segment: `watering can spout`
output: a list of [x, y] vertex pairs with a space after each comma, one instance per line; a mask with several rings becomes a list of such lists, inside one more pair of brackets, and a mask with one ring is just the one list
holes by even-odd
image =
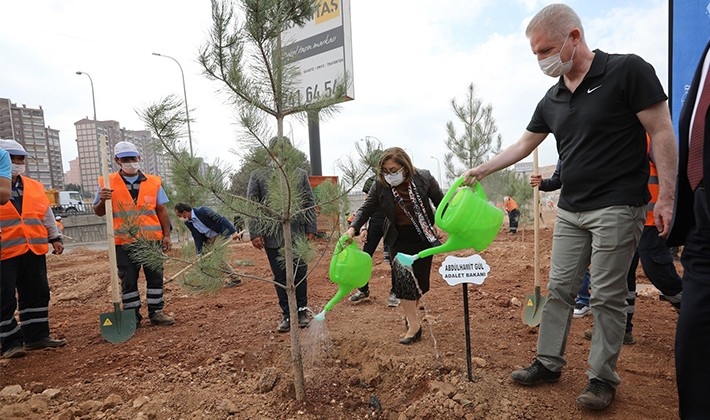
[[426, 249], [422, 251], [418, 254], [418, 258], [425, 258], [437, 254], [456, 251], [470, 247], [465, 238], [450, 235], [446, 242], [438, 246]]
[[340, 286], [337, 292], [324, 307], [324, 311], [330, 311], [337, 302], [338, 302], [348, 295], [353, 289], [348, 287]]

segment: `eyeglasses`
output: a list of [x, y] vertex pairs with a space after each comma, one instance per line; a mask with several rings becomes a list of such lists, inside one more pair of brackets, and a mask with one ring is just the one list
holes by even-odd
[[388, 168], [381, 168], [381, 172], [384, 174], [389, 174], [393, 175], [398, 173], [404, 170], [404, 167], [402, 167], [398, 169], [396, 168], [392, 168], [386, 169]]

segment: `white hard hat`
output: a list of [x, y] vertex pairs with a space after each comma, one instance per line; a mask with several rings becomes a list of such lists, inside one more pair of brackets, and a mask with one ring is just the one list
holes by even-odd
[[62, 220], [62, 217], [61, 216], [57, 216], [56, 215], [55, 220], [58, 221]]
[[10, 140], [0, 139], [0, 147], [6, 151], [11, 155], [20, 156], [27, 156], [29, 155], [21, 144], [14, 140]]
[[114, 150], [114, 154], [116, 158], [130, 157], [140, 157], [140, 154], [137, 149], [135, 145], [129, 142], [125, 141], [121, 141], [115, 144]]

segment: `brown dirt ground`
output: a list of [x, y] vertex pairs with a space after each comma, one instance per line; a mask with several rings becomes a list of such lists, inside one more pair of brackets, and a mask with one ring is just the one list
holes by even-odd
[[[241, 286], [206, 295], [189, 293], [176, 282], [166, 284], [166, 309], [178, 322], [170, 327], [142, 326], [126, 343], [112, 344], [101, 338], [98, 314], [111, 311], [107, 252], [78, 248], [60, 256], [48, 255], [49, 278], [52, 291], [50, 318], [53, 336], [67, 338], [67, 347], [32, 352], [22, 359], [0, 360], [0, 389], [17, 384], [0, 393], [0, 418], [118, 419], [540, 419], [610, 418], [615, 419], [678, 418], [672, 349], [677, 314], [654, 293], [643, 293], [637, 301], [635, 324], [636, 345], [624, 346], [617, 368], [623, 381], [611, 406], [600, 414], [578, 409], [574, 400], [585, 386], [589, 344], [581, 334], [592, 325], [591, 317], [573, 321], [567, 347], [568, 364], [559, 383], [531, 388], [516, 386], [509, 378], [510, 371], [529, 364], [535, 354], [537, 331], [522, 324], [519, 303], [533, 288], [533, 230], [525, 229], [514, 237], [502, 230], [496, 241], [482, 254], [492, 270], [483, 285], [469, 285], [473, 381], [468, 381], [461, 286], [449, 287], [433, 269], [431, 291], [423, 298], [421, 313], [425, 321], [423, 341], [409, 347], [397, 342], [404, 333], [402, 309], [386, 307], [385, 301], [389, 288], [389, 269], [380, 250], [375, 254], [370, 301], [358, 304], [342, 301], [320, 322], [298, 332], [303, 343], [307, 398], [302, 403], [294, 400], [289, 334], [279, 334], [275, 329], [280, 317], [272, 284], [246, 279]], [[310, 307], [317, 313], [337, 289], [327, 278], [328, 258], [312, 268], [308, 282]], [[232, 260], [253, 260], [254, 265], [239, 268], [246, 273], [268, 278], [270, 274], [264, 253], [243, 242], [230, 244]], [[541, 229], [541, 280], [546, 283], [552, 231], [550, 225]], [[317, 246], [328, 254], [332, 246], [321, 240]], [[433, 262], [436, 270], [445, 257], [439, 254]], [[178, 271], [179, 266], [167, 266], [166, 276]], [[638, 283], [649, 283], [639, 268]]]

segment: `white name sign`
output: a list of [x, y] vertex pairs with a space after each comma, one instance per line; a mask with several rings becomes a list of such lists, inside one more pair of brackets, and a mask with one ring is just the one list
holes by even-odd
[[468, 257], [447, 256], [439, 269], [439, 272], [446, 282], [452, 286], [463, 283], [482, 284], [490, 271], [490, 267], [480, 255], [475, 254]]

